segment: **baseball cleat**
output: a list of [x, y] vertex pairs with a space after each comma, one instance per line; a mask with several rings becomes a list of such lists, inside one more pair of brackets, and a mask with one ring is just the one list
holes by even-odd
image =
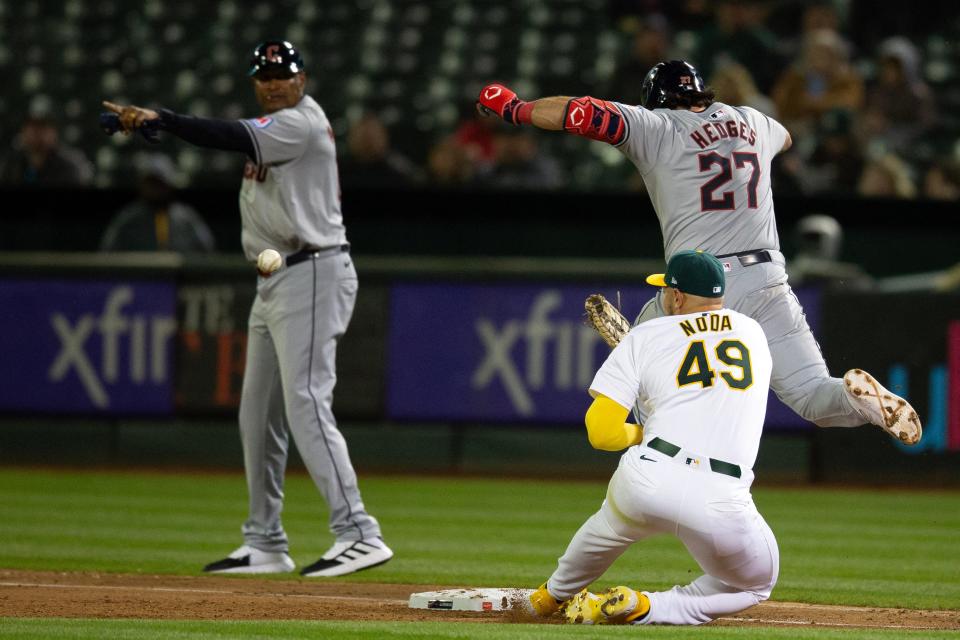
[[602, 613], [600, 608], [603, 601], [600, 596], [589, 592], [587, 588], [583, 590], [564, 603], [560, 610], [568, 624], [578, 624], [589, 625], [606, 624], [606, 620]]
[[908, 445], [916, 444], [921, 439], [922, 429], [920, 421], [915, 411], [909, 403], [886, 389], [868, 373], [860, 369], [850, 369], [844, 376], [845, 388], [855, 405], [869, 422], [880, 427], [902, 442]]
[[648, 597], [644, 594], [625, 586], [619, 586], [610, 589], [602, 594], [601, 612], [610, 624], [630, 624], [645, 616], [650, 611], [650, 602]]
[[558, 611], [564, 602], [553, 597], [547, 589], [546, 582], [529, 596], [529, 606], [530, 612], [539, 617], [549, 617]]
[[264, 573], [283, 573], [293, 571], [295, 567], [294, 562], [286, 552], [266, 552], [249, 546], [243, 545], [230, 554], [227, 558], [208, 564], [203, 568], [203, 572], [214, 573], [255, 574]]
[[380, 537], [354, 541], [337, 542], [317, 561], [301, 570], [301, 575], [305, 577], [334, 577], [348, 574], [380, 565], [385, 563], [393, 557], [393, 552]]

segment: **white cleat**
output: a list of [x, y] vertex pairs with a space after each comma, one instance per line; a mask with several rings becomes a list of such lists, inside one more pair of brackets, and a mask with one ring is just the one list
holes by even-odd
[[860, 369], [850, 369], [844, 376], [845, 388], [855, 405], [870, 422], [880, 427], [905, 444], [914, 445], [921, 439], [922, 429], [920, 421], [915, 411], [907, 401], [886, 389], [868, 373]]
[[348, 574], [380, 565], [385, 563], [393, 557], [393, 552], [380, 537], [354, 541], [337, 542], [316, 562], [302, 569], [300, 573], [306, 577], [334, 577]]
[[267, 573], [286, 573], [294, 570], [295, 564], [288, 554], [284, 552], [267, 552], [244, 545], [230, 554], [227, 558], [205, 565], [203, 572], [212, 573], [254, 574]]

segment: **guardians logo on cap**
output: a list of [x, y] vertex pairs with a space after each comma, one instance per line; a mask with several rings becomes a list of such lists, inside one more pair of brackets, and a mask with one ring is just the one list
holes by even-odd
[[646, 279], [647, 283], [655, 286], [675, 288], [682, 292], [708, 298], [718, 298], [724, 296], [725, 286], [725, 276], [722, 264], [713, 255], [701, 251], [685, 250], [673, 255], [668, 262], [666, 273], [649, 275]]

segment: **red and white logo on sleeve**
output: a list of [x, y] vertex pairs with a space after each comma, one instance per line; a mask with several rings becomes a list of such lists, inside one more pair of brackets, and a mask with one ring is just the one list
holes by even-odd
[[265, 116], [251, 120], [255, 127], [262, 129], [267, 127], [273, 122], [273, 118], [268, 116]]

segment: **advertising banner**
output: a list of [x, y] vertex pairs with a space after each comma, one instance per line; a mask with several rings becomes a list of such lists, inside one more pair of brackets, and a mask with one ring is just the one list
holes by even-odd
[[[548, 422], [578, 423], [591, 402], [586, 389], [610, 350], [594, 331], [584, 323], [584, 300], [590, 293], [603, 293], [610, 301], [617, 301], [617, 288], [558, 284], [523, 284], [471, 285], [430, 283], [396, 285], [391, 289], [390, 328], [388, 339], [387, 412], [392, 419], [413, 420]], [[771, 396], [766, 423], [768, 428], [805, 428], [811, 426]], [[631, 321], [657, 290], [649, 286], [619, 287], [624, 312]], [[820, 308], [816, 290], [797, 292], [814, 329]]]
[[[255, 282], [250, 277], [228, 281], [209, 282], [193, 279], [182, 282], [177, 291], [178, 309], [176, 409], [181, 413], [235, 416], [240, 402], [246, 356], [248, 316], [256, 294]], [[353, 315], [347, 332], [337, 344], [337, 382], [334, 407], [338, 417], [378, 419], [383, 416], [383, 369], [386, 322], [387, 291], [383, 285], [362, 283]]]
[[0, 410], [62, 413], [171, 414], [173, 407], [172, 353], [176, 330], [174, 284], [165, 282], [0, 279], [0, 341], [3, 350], [0, 359]]

